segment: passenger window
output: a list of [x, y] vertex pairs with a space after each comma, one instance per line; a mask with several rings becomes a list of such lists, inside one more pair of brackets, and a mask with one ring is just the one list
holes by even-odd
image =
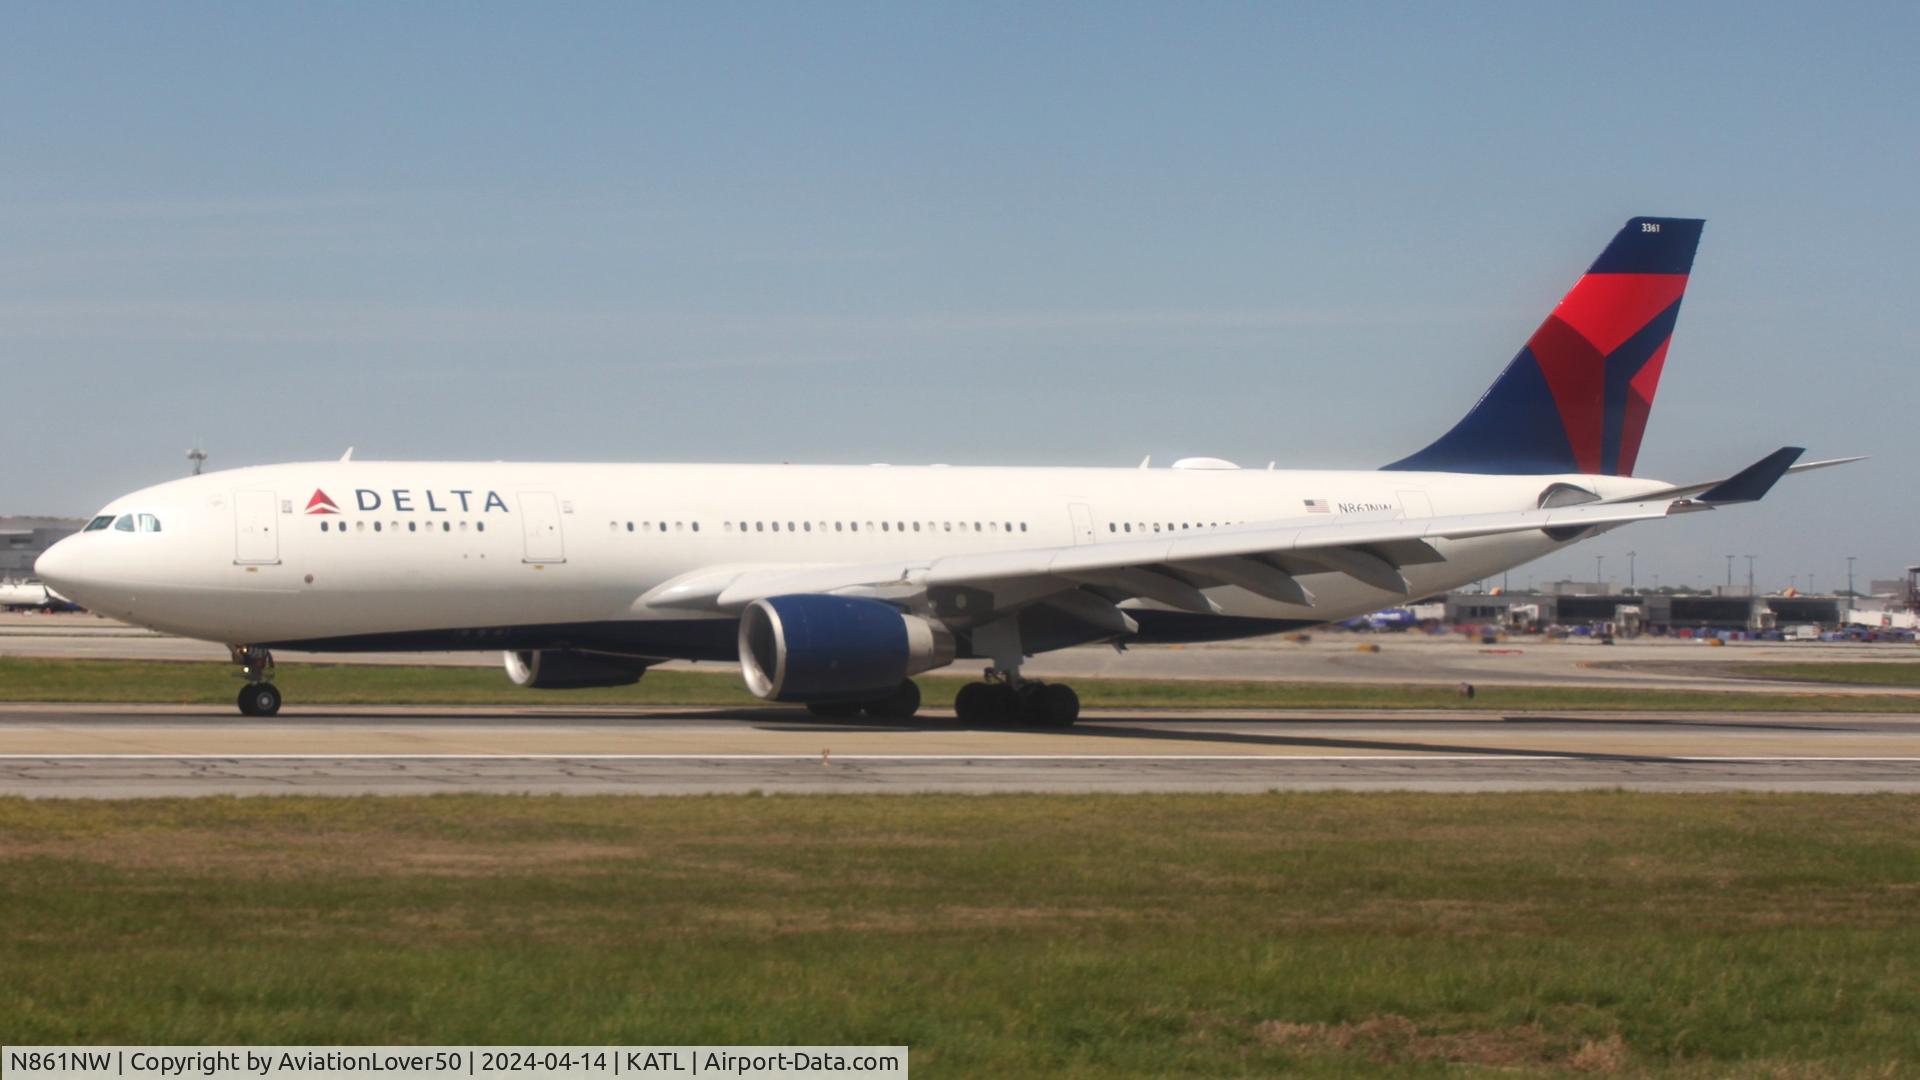
[[700, 527], [698, 522], [691, 522], [691, 531], [698, 532]]
[[632, 533], [636, 530], [633, 522], [629, 521], [625, 523], [626, 532]]
[[485, 522], [476, 522], [476, 531], [480, 532], [484, 532], [485, 528]]
[[921, 531], [921, 527], [920, 522], [917, 521], [913, 523], [913, 531], [917, 532]]
[[1024, 533], [1028, 531], [1027, 523], [1023, 522], [1020, 525], [1020, 531]]
[[121, 531], [130, 532], [134, 531], [134, 519], [132, 514], [126, 514], [120, 516], [114, 523], [113, 527], [115, 531]]
[[382, 532], [382, 523], [378, 521], [372, 523], [374, 532]]
[[408, 532], [417, 532], [417, 523], [409, 520], [408, 525]]
[[802, 522], [804, 532], [812, 532], [812, 522]]
[[1132, 523], [1125, 523], [1124, 528], [1124, 532], [1128, 533], [1132, 532]]
[[320, 531], [325, 532], [329, 531], [329, 523], [323, 519], [319, 524]]

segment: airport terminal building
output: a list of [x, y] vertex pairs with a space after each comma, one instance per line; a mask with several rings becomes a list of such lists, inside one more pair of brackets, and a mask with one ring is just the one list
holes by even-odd
[[59, 540], [79, 530], [86, 523], [79, 519], [25, 516], [0, 516], [0, 580], [24, 580], [33, 577], [33, 564], [40, 554]]
[[1445, 620], [1454, 625], [1486, 624], [1507, 627], [1594, 626], [1613, 624], [1623, 633], [1713, 630], [1758, 632], [1808, 624], [1830, 629], [1847, 623], [1855, 605], [1848, 598], [1836, 596], [1770, 595], [1750, 596], [1742, 585], [1699, 593], [1635, 593], [1615, 591], [1605, 586], [1586, 587], [1585, 583], [1564, 583], [1575, 587], [1546, 592], [1457, 593], [1447, 596]]

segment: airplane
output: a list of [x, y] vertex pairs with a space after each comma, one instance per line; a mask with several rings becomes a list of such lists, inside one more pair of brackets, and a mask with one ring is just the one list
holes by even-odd
[[1205, 642], [1321, 626], [1484, 579], [1614, 527], [1758, 500], [1784, 475], [1859, 458], [1796, 464], [1803, 450], [1785, 446], [1726, 478], [1678, 485], [1632, 475], [1704, 221], [1638, 216], [1628, 221], [1476, 404], [1432, 444], [1376, 470], [1241, 469], [1215, 458], [1187, 459], [1170, 468], [1071, 468], [404, 462], [343, 460], [240, 468], [177, 479], [118, 498], [36, 561], [40, 578], [89, 609], [163, 632], [227, 644], [244, 677], [240, 713], [272, 717], [283, 703], [272, 681], [272, 651], [500, 650], [511, 681], [536, 690], [629, 684], [669, 659], [738, 663], [746, 687], [760, 699], [802, 704], [818, 716], [906, 719], [922, 704], [913, 676], [964, 659], [987, 660], [984, 680], [965, 684], [953, 703], [960, 722], [1069, 726], [1080, 714], [1072, 687], [1021, 677], [1026, 657], [1086, 643]]
[[1339, 625], [1349, 630], [1382, 632], [1404, 630], [1417, 625], [1419, 621], [1410, 609], [1403, 607], [1396, 607], [1368, 613], [1364, 615], [1341, 621]]
[[34, 580], [0, 580], [0, 607], [9, 610], [25, 608], [43, 609], [51, 611], [70, 610], [74, 607], [66, 598], [47, 588], [42, 582]]

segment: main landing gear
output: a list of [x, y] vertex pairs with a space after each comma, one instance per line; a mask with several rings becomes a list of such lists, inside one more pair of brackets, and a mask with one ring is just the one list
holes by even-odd
[[247, 683], [238, 694], [237, 704], [241, 714], [252, 717], [272, 717], [281, 709], [283, 695], [272, 683], [273, 660], [268, 650], [243, 646], [232, 646], [230, 650], [233, 661], [240, 665]]
[[904, 680], [894, 690], [884, 697], [862, 701], [808, 703], [807, 710], [816, 717], [848, 719], [863, 716], [872, 719], [903, 720], [913, 718], [921, 703], [921, 691], [913, 680]]
[[1080, 704], [1077, 694], [1070, 686], [1032, 681], [1002, 676], [996, 670], [988, 669], [989, 681], [969, 684], [961, 688], [955, 700], [956, 718], [964, 724], [1012, 724], [1062, 728], [1070, 726], [1077, 720]]
[[990, 659], [984, 682], [965, 685], [955, 699], [956, 718], [962, 723], [999, 725], [1012, 724], [1065, 728], [1077, 721], [1080, 707], [1079, 698], [1069, 686], [1025, 680], [1018, 674], [1025, 654], [1017, 616], [1011, 615], [974, 627], [971, 637], [972, 654]]

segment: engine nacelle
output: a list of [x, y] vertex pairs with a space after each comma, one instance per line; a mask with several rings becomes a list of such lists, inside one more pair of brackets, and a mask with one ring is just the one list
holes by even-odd
[[515, 685], [535, 689], [568, 689], [621, 686], [638, 682], [645, 672], [649, 662], [645, 659], [570, 650], [522, 650], [505, 652], [504, 657], [507, 674]]
[[905, 613], [891, 604], [867, 598], [799, 594], [756, 600], [741, 615], [739, 649], [744, 679], [749, 690], [762, 699], [793, 702], [820, 702], [869, 699], [887, 694], [910, 675], [951, 663], [956, 655], [952, 635], [942, 624]]

